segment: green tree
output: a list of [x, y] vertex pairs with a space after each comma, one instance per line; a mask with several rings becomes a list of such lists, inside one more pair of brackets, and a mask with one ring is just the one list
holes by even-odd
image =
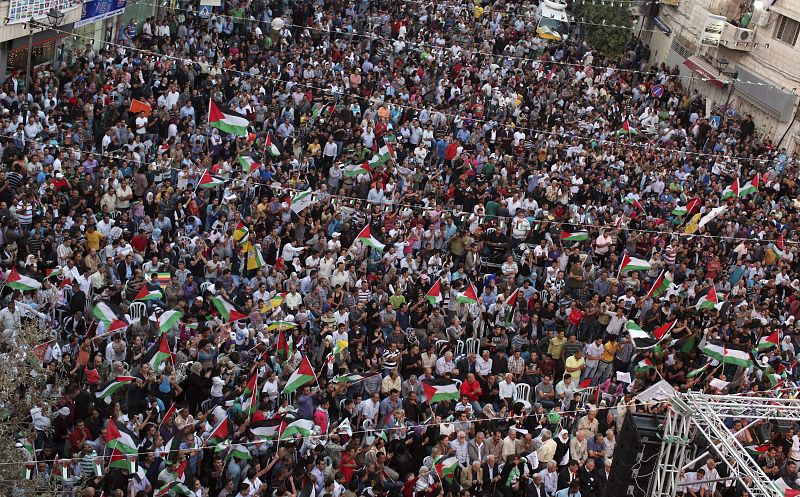
[[589, 46], [610, 57], [618, 57], [623, 54], [626, 45], [630, 38], [633, 27], [633, 17], [628, 3], [620, 4], [608, 3], [610, 4], [581, 2], [573, 5], [573, 15], [577, 24], [582, 24], [586, 32]]

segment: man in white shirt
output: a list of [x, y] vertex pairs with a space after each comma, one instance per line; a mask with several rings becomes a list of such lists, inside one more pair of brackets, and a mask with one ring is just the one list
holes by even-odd
[[475, 367], [475, 372], [482, 380], [489, 376], [491, 373], [493, 360], [491, 359], [489, 350], [484, 350], [481, 357], [477, 359]]
[[513, 380], [513, 376], [511, 373], [507, 373], [502, 381], [498, 384], [499, 388], [499, 396], [501, 400], [505, 400], [509, 403], [509, 407], [513, 402], [516, 398], [516, 386]]

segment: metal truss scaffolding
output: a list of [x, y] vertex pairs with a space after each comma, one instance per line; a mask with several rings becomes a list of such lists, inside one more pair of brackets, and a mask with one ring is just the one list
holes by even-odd
[[747, 488], [751, 497], [783, 497], [784, 493], [761, 469], [724, 422], [725, 418], [748, 419], [752, 423], [763, 418], [773, 421], [800, 421], [800, 401], [793, 399], [747, 397], [731, 395], [713, 395], [692, 392], [676, 394], [670, 401], [670, 408], [666, 415], [663, 438], [656, 470], [651, 481], [649, 494], [653, 497], [674, 497], [678, 488], [679, 471], [686, 465], [685, 460], [692, 430], [708, 442], [708, 450], [726, 461], [730, 469], [730, 475]]

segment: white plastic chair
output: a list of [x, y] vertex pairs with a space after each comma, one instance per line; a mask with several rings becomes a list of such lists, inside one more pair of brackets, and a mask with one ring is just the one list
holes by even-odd
[[365, 419], [362, 423], [362, 429], [363, 431], [368, 432], [374, 430], [374, 421], [371, 419]]
[[145, 303], [141, 302], [132, 302], [129, 307], [129, 315], [132, 321], [138, 320], [142, 317], [147, 315], [147, 308]]
[[213, 294], [215, 294], [215, 283], [207, 281], [203, 282], [200, 286], [200, 290], [201, 294], [204, 294], [207, 290], [211, 292]]
[[529, 402], [531, 388], [529, 384], [521, 383], [515, 384], [516, 397], [517, 401], [522, 401]]
[[465, 343], [466, 347], [466, 354], [474, 354], [479, 355], [480, 351], [480, 341], [476, 338], [468, 338]]
[[456, 355], [460, 355], [464, 354], [465, 345], [464, 341], [460, 340], [458, 340], [456, 346]]
[[458, 389], [460, 390], [460, 387], [462, 383], [462, 380], [458, 379], [454, 379], [453, 381]]

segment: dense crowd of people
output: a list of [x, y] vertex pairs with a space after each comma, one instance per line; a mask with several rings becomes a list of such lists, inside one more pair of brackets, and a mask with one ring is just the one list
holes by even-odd
[[[74, 59], [35, 69], [31, 82], [16, 72], [0, 88], [2, 170], [0, 174], [0, 262], [4, 275], [0, 351], [6, 359], [25, 346], [37, 359], [33, 374], [4, 405], [5, 419], [24, 419], [27, 432], [14, 433], [30, 484], [17, 489], [32, 495], [249, 497], [458, 496], [606, 497], [618, 430], [630, 412], [664, 413], [664, 397], [645, 402], [638, 395], [662, 381], [677, 391], [764, 395], [793, 392], [800, 305], [796, 236], [798, 193], [796, 158], [759, 133], [749, 116], [712, 120], [694, 82], [672, 68], [649, 66], [649, 48], [633, 38], [618, 58], [594, 52], [576, 27], [558, 41], [538, 38], [532, 5], [512, 2], [268, 2], [257, 0], [197, 11], [200, 5], [178, 2], [164, 17], [133, 20], [99, 51], [90, 39]], [[751, 419], [730, 420], [731, 432], [756, 455], [766, 474], [796, 489], [800, 439], [767, 420], [743, 430]], [[681, 475], [681, 495], [744, 497], [749, 489], [726, 476], [725, 462], [711, 458]], [[32, 406], [26, 400], [41, 388], [53, 402]], [[247, 131], [227, 127], [245, 119]]]

